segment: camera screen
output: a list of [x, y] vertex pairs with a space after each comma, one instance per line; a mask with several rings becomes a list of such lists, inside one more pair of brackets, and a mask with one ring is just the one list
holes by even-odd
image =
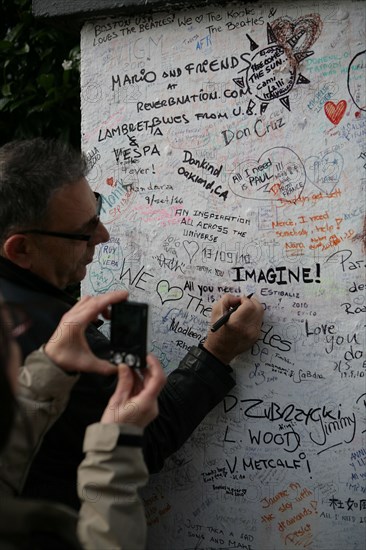
[[147, 318], [147, 308], [146, 304], [132, 303], [124, 302], [119, 304], [115, 304], [112, 310], [111, 339], [112, 345], [115, 350], [120, 350], [132, 352], [144, 349], [146, 342]]

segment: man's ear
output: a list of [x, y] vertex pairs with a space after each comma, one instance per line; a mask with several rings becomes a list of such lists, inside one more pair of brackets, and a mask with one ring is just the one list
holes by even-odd
[[32, 263], [31, 252], [32, 248], [30, 244], [28, 236], [20, 234], [15, 234], [6, 239], [3, 245], [3, 249], [4, 257], [11, 261], [15, 264], [25, 269], [30, 269]]

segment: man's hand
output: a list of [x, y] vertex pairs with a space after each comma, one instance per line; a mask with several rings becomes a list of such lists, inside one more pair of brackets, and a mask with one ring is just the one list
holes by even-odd
[[215, 322], [232, 307], [241, 302], [240, 308], [233, 312], [226, 324], [221, 327], [215, 332], [209, 331], [206, 339], [203, 346], [218, 359], [226, 364], [230, 363], [236, 356], [251, 348], [259, 337], [264, 313], [264, 308], [254, 297], [250, 299], [243, 297], [234, 296], [226, 293], [218, 302], [214, 304], [211, 317], [211, 325]]
[[106, 375], [116, 374], [117, 370], [115, 366], [105, 360], [100, 359], [94, 355], [89, 346], [85, 336], [85, 331], [88, 325], [93, 321], [97, 319], [99, 314], [103, 314], [104, 318], [109, 318], [109, 312], [108, 308], [111, 304], [120, 302], [127, 299], [128, 295], [127, 291], [115, 291], [96, 296], [85, 296], [63, 316], [55, 332], [45, 346], [44, 350], [47, 356], [63, 370], [71, 372], [94, 372]]
[[101, 423], [108, 423], [131, 424], [144, 428], [158, 415], [158, 405], [157, 398], [166, 380], [163, 370], [157, 358], [150, 353], [147, 357], [147, 367], [137, 372], [124, 364], [118, 365], [118, 371], [119, 379], [116, 389], [107, 406], [101, 419]]

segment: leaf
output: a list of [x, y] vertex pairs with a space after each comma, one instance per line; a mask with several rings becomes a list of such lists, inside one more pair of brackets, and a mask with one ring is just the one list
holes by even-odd
[[0, 43], [0, 51], [4, 52], [12, 48], [12, 43], [6, 40], [1, 40]]
[[[0, 45], [0, 125], [0, 145], [12, 139], [30, 137], [37, 135], [48, 137], [61, 136], [80, 148], [80, 103], [79, 60], [80, 50], [78, 33], [72, 34], [53, 27], [32, 15], [32, 0], [1, 0]], [[64, 72], [62, 64], [65, 59], [73, 62], [72, 69]]]
[[55, 78], [53, 74], [41, 74], [37, 79], [37, 81], [42, 88], [46, 91], [50, 90], [54, 84], [54, 82]]
[[6, 106], [11, 100], [10, 98], [0, 98], [0, 111], [3, 111]]
[[21, 55], [29, 53], [30, 49], [29, 45], [26, 42], [23, 47], [15, 51], [15, 55]]
[[18, 23], [16, 26], [11, 29], [8, 30], [6, 37], [8, 41], [13, 42], [14, 42], [21, 33], [23, 31], [24, 27], [23, 23]]
[[[9, 112], [13, 112], [20, 108], [21, 107], [30, 103], [31, 103], [35, 96], [27, 96], [22, 98], [21, 98], [11, 102], [9, 105], [9, 109], [8, 107]], [[28, 114], [28, 109], [27, 112]]]
[[10, 84], [4, 84], [1, 89], [2, 95], [6, 97], [8, 97], [12, 95], [11, 92], [11, 88]]

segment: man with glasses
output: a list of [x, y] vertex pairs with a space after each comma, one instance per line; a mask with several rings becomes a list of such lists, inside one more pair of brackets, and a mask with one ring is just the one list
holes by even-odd
[[[87, 234], [81, 233], [70, 233], [58, 231], [54, 231], [39, 229], [30, 229], [22, 230], [22, 234], [34, 234], [52, 236], [56, 237], [82, 241], [89, 242], [92, 237], [92, 231], [95, 229], [91, 228], [93, 230]], [[102, 203], [102, 196], [98, 193], [94, 191], [94, 195], [96, 203], [96, 216], [94, 217], [92, 225], [96, 228], [100, 221], [100, 215]]]
[[[93, 193], [87, 181], [88, 166], [84, 156], [57, 141], [37, 139], [13, 142], [0, 148], [0, 291], [6, 301], [20, 303], [27, 309], [34, 325], [19, 339], [24, 357], [45, 343], [52, 335], [62, 316], [76, 301], [64, 290], [85, 278], [87, 264], [92, 262], [96, 245], [108, 241], [109, 233], [99, 218], [100, 198]], [[179, 448], [213, 407], [218, 404], [235, 384], [229, 364], [234, 357], [250, 348], [258, 338], [264, 310], [257, 300], [224, 295], [213, 307], [211, 322], [215, 321], [232, 306], [242, 302], [222, 331], [209, 332], [203, 346], [192, 347], [175, 371], [170, 374], [159, 399], [159, 416], [147, 429], [144, 435], [144, 456], [150, 472], [158, 472], [162, 467], [165, 459]], [[87, 374], [81, 376], [73, 389], [68, 406], [62, 416], [47, 434], [32, 466], [23, 493], [28, 496], [54, 499], [78, 508], [76, 492], [76, 469], [82, 458], [82, 443], [85, 427], [99, 419], [114, 389], [115, 378]], [[99, 331], [97, 322], [89, 326], [86, 335], [93, 352], [101, 357], [109, 357], [109, 340]]]

